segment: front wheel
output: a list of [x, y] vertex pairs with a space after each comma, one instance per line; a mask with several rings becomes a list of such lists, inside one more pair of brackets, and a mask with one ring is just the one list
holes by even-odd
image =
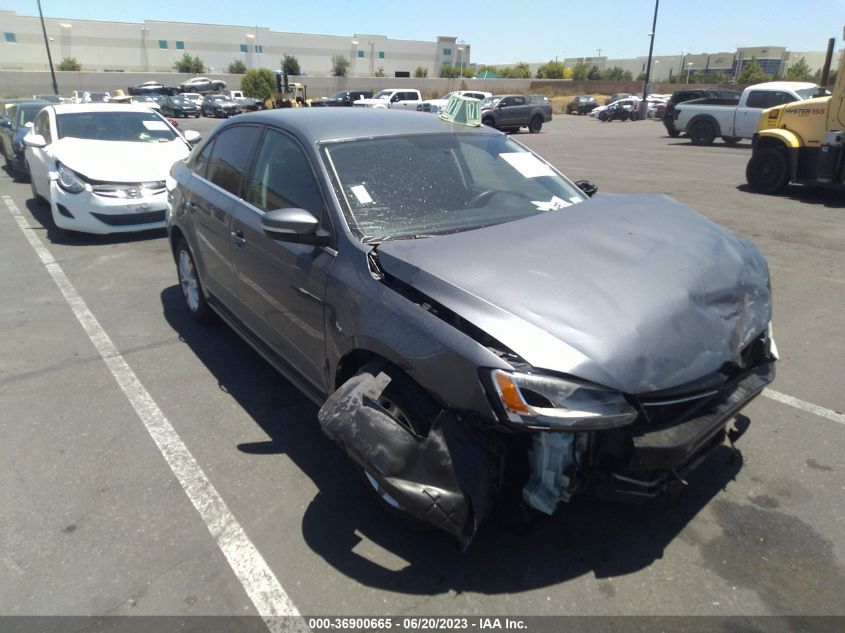
[[666, 131], [670, 137], [675, 138], [679, 136], [680, 136], [681, 132], [675, 129], [670, 129]]
[[759, 192], [769, 194], [777, 194], [785, 188], [789, 180], [789, 173], [787, 157], [785, 151], [779, 148], [770, 147], [755, 151], [747, 164], [746, 173], [746, 179], [751, 188]]
[[639, 113], [638, 111], [634, 111], [630, 113], [630, 120], [633, 121], [637, 121], [639, 118]]
[[543, 122], [542, 117], [538, 116], [534, 116], [530, 121], [529, 126], [529, 133], [538, 133], [542, 130]]
[[495, 120], [489, 117], [483, 119], [482, 122], [483, 125], [495, 128]]
[[186, 241], [183, 237], [177, 244], [176, 251], [177, 272], [180, 285], [185, 303], [192, 318], [200, 323], [207, 324], [214, 322], [216, 316], [206, 301], [192, 253]]

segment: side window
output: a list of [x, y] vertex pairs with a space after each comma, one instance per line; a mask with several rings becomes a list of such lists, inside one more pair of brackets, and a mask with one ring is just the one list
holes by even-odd
[[246, 192], [246, 199], [257, 208], [267, 211], [282, 208], [301, 208], [307, 210], [319, 219], [323, 216], [323, 200], [318, 183], [314, 176], [308, 159], [301, 147], [287, 135], [269, 128], [262, 142]]
[[525, 97], [514, 97], [513, 100], [512, 105], [525, 105], [527, 101]]
[[196, 174], [204, 178], [206, 177], [207, 166], [210, 158], [214, 143], [214, 139], [206, 145], [205, 146], [194, 161], [193, 170]]
[[777, 91], [775, 94], [775, 102], [771, 105], [778, 105], [792, 102], [797, 100], [795, 96], [787, 92]]
[[49, 123], [49, 113], [45, 110], [40, 113], [36, 118], [33, 125], [33, 132], [34, 134], [43, 136], [49, 146], [53, 141]]
[[506, 97], [500, 101], [500, 107], [508, 107], [514, 105], [514, 103], [513, 98], [509, 97]]
[[746, 103], [746, 106], [752, 108], [769, 108], [776, 104], [774, 100], [774, 93], [767, 91], [751, 91], [748, 96]]
[[237, 125], [221, 132], [216, 138], [207, 169], [207, 179], [213, 183], [235, 195], [240, 195], [242, 181], [251, 155], [259, 136], [260, 128], [256, 126]]

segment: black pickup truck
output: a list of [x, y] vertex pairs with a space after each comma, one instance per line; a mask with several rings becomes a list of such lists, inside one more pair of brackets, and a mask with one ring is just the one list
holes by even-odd
[[522, 95], [495, 95], [482, 101], [481, 108], [481, 118], [483, 124], [508, 132], [516, 132], [522, 127], [527, 127], [531, 133], [537, 133], [541, 131], [543, 123], [552, 121], [552, 104], [547, 100], [534, 99], [530, 96]]
[[373, 93], [369, 91], [353, 90], [352, 91], [345, 90], [334, 93], [331, 97], [315, 100], [311, 102], [312, 107], [325, 107], [352, 106], [353, 102], [359, 99], [372, 97]]

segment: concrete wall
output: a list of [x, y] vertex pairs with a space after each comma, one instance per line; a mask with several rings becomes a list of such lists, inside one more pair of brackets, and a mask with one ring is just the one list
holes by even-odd
[[[451, 90], [461, 89], [463, 83], [467, 88], [496, 93], [512, 92], [521, 93], [528, 92], [533, 80], [507, 79], [471, 80], [430, 78], [350, 77], [351, 78], [305, 76], [301, 77], [291, 77], [289, 81], [299, 81], [306, 84], [309, 97], [327, 96], [338, 90], [354, 89], [378, 91], [383, 88], [415, 88], [420, 90], [426, 98], [441, 95]], [[126, 91], [127, 87], [151, 80], [160, 81], [165, 85], [174, 86], [191, 77], [191, 75], [172, 73], [153, 73], [63, 72], [57, 71], [56, 76], [60, 95], [67, 96], [74, 90], [112, 91], [119, 89]], [[52, 93], [51, 77], [49, 71], [0, 71], [0, 97], [30, 97], [35, 94]], [[242, 75], [214, 74], [209, 77], [226, 81], [229, 89], [239, 90]]]

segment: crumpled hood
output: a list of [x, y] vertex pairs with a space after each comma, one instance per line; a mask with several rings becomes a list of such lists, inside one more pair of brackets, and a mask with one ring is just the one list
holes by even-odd
[[105, 141], [64, 137], [50, 145], [50, 153], [67, 167], [89, 179], [110, 182], [145, 182], [165, 180], [173, 163], [186, 157], [191, 152], [186, 143], [180, 139], [161, 143], [139, 142]]
[[659, 195], [603, 195], [570, 207], [517, 221], [458, 234], [413, 240], [386, 241], [378, 247], [379, 261], [386, 273], [406, 282], [487, 332], [535, 367], [566, 373], [632, 394], [670, 388], [690, 382], [717, 370], [726, 362], [738, 360], [740, 351], [765, 329], [772, 316], [767, 263], [757, 248], [671, 198]]

